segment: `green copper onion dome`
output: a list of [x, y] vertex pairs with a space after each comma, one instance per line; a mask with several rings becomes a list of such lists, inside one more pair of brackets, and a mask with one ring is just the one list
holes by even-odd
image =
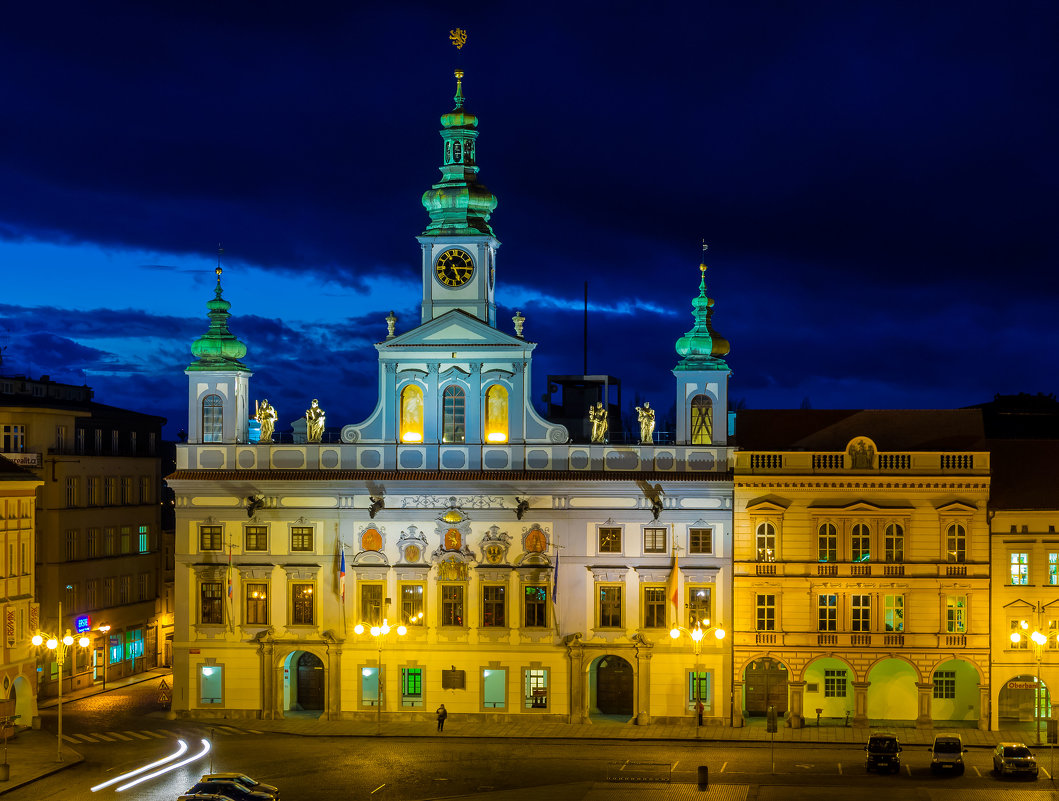
[[422, 202], [431, 219], [423, 235], [428, 236], [440, 236], [477, 234], [494, 235], [488, 220], [497, 203], [496, 197], [484, 186], [476, 181], [478, 169], [475, 156], [478, 118], [463, 108], [462, 71], [455, 71], [456, 82], [455, 109], [441, 116], [443, 147], [442, 180], [422, 195]]
[[217, 283], [213, 298], [208, 303], [210, 324], [207, 333], [194, 341], [191, 347], [192, 353], [198, 360], [189, 365], [188, 370], [197, 371], [250, 371], [239, 360], [245, 356], [247, 351], [246, 345], [236, 338], [229, 330], [227, 324], [231, 304], [223, 298], [220, 278], [222, 270], [216, 267]]
[[675, 370], [727, 369], [727, 365], [723, 358], [730, 350], [729, 342], [714, 331], [712, 327], [712, 320], [714, 300], [706, 296], [705, 275], [707, 267], [704, 262], [700, 266], [701, 276], [698, 296], [692, 301], [695, 323], [692, 329], [676, 341], [675, 350], [682, 357]]

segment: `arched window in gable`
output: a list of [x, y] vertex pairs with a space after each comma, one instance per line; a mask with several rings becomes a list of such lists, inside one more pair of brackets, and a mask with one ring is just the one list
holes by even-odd
[[407, 443], [421, 443], [424, 437], [423, 420], [423, 391], [418, 385], [409, 384], [401, 391], [400, 416], [400, 441]]
[[202, 417], [201, 421], [202, 431], [202, 442], [207, 443], [218, 443], [222, 441], [223, 423], [223, 402], [220, 396], [215, 394], [211, 394], [204, 397], [202, 403]]
[[465, 393], [461, 387], [454, 385], [449, 385], [443, 392], [443, 402], [442, 415], [443, 419], [442, 432], [442, 443], [462, 443], [466, 441], [465, 426]]
[[494, 384], [487, 390], [485, 400], [485, 441], [492, 443], [504, 443], [508, 441], [508, 392], [504, 387], [498, 384]]
[[691, 444], [700, 445], [712, 444], [713, 416], [713, 404], [711, 398], [700, 393], [692, 398], [690, 408], [690, 438]]

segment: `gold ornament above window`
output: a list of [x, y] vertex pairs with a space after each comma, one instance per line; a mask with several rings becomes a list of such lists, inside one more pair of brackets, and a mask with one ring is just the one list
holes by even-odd
[[380, 533], [374, 528], [370, 528], [363, 532], [361, 536], [361, 549], [364, 551], [379, 551], [382, 547], [382, 538]]

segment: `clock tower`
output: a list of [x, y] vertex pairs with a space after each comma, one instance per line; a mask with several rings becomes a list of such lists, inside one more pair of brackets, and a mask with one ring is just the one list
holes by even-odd
[[497, 204], [495, 196], [477, 180], [478, 167], [476, 161], [477, 117], [463, 108], [462, 71], [456, 70], [455, 108], [442, 116], [443, 163], [441, 167], [441, 180], [423, 194], [422, 202], [430, 217], [430, 223], [418, 240], [422, 248], [423, 282], [422, 323], [435, 319], [454, 309], [459, 309], [485, 322], [492, 327], [496, 327], [495, 288], [495, 257], [499, 244], [488, 221]]

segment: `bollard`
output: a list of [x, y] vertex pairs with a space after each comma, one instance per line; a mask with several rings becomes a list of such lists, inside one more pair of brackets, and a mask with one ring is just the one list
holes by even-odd
[[700, 765], [698, 768], [698, 788], [700, 791], [704, 791], [708, 789], [708, 766]]

